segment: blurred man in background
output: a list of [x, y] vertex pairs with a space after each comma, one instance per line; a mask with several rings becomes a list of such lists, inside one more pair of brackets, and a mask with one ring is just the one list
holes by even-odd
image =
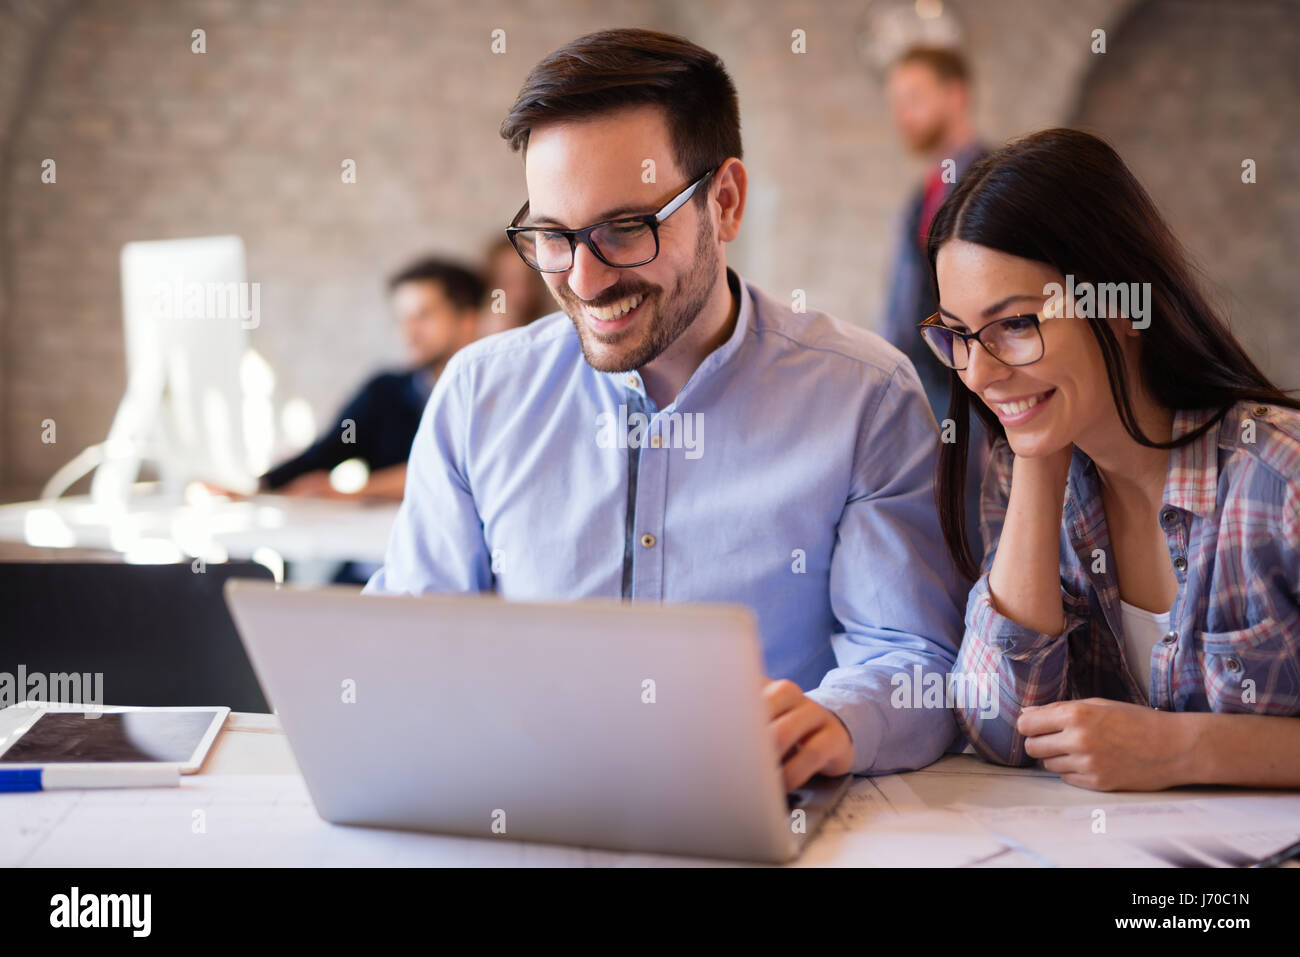
[[[333, 423], [312, 446], [261, 476], [259, 490], [295, 495], [375, 498], [400, 501], [404, 490], [407, 458], [422, 413], [434, 384], [451, 355], [476, 337], [479, 314], [487, 288], [478, 274], [450, 261], [428, 258], [409, 265], [389, 281], [392, 304], [408, 349], [409, 363], [404, 369], [384, 371], [374, 376], [348, 401]], [[360, 458], [370, 471], [363, 488], [350, 494], [336, 491], [330, 483], [330, 471], [342, 462]]]
[[[917, 330], [917, 324], [938, 310], [925, 255], [926, 236], [935, 213], [968, 167], [987, 152], [977, 138], [971, 116], [971, 86], [968, 66], [960, 53], [946, 48], [912, 47], [895, 61], [887, 77], [888, 97], [893, 120], [908, 151], [925, 159], [927, 170], [923, 184], [915, 190], [900, 215], [882, 334], [909, 357], [918, 373], [935, 416], [941, 426], [947, 414], [951, 374], [928, 349]], [[978, 529], [979, 487], [988, 455], [983, 427], [972, 415], [967, 488], [968, 528]]]

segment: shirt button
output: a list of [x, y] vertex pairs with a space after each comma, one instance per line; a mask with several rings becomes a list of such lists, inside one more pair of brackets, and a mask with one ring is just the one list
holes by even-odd
[[638, 386], [638, 379], [636, 375], [628, 374], [626, 381], [628, 386], [635, 388]]
[[1187, 567], [1187, 562], [1185, 558], [1180, 555], [1173, 560], [1173, 566], [1177, 572], [1181, 572], [1185, 571]]
[[644, 533], [641, 538], [641, 544], [647, 548], [652, 548], [656, 544], [656, 540], [655, 536], [649, 533]]
[[655, 434], [651, 436], [650, 442], [650, 446], [657, 449], [661, 447], [662, 440], [660, 434]]
[[1269, 410], [1267, 406], [1260, 405], [1255, 407], [1252, 411], [1252, 415], [1257, 418], [1266, 416], [1268, 414]]
[[1241, 670], [1241, 664], [1237, 658], [1227, 658], [1224, 664], [1227, 671], [1235, 673]]
[[1165, 509], [1161, 515], [1161, 521], [1165, 524], [1173, 524], [1177, 518], [1177, 512], [1173, 509]]
[[1178, 635], [1176, 631], [1171, 631], [1162, 637], [1162, 643], [1169, 644], [1176, 642]]

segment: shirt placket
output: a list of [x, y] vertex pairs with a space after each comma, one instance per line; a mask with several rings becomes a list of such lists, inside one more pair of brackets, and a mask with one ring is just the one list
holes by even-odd
[[666, 504], [668, 457], [662, 453], [663, 435], [663, 418], [645, 392], [641, 377], [635, 373], [626, 373], [624, 379], [625, 398], [629, 417], [636, 411], [648, 418], [645, 434], [635, 444], [630, 440], [633, 433], [629, 420], [628, 463], [628, 507], [625, 535], [623, 599], [664, 601], [664, 582], [663, 541]]
[[1188, 533], [1181, 510], [1165, 504], [1161, 509], [1159, 519], [1164, 532], [1171, 563], [1178, 583], [1178, 588], [1169, 616], [1169, 629], [1160, 639], [1162, 651], [1158, 664], [1158, 675], [1155, 681], [1156, 699], [1153, 706], [1160, 710], [1172, 710], [1174, 699], [1174, 681], [1178, 670], [1177, 663], [1180, 618], [1179, 609], [1187, 580], [1188, 562]]

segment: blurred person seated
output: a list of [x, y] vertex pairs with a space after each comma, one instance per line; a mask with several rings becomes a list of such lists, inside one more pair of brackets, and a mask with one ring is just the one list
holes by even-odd
[[[388, 284], [393, 308], [408, 348], [409, 367], [377, 373], [347, 402], [328, 430], [310, 447], [267, 472], [259, 481], [259, 491], [277, 491], [287, 495], [375, 499], [400, 501], [404, 490], [407, 459], [425, 404], [449, 357], [476, 337], [478, 315], [487, 289], [480, 275], [447, 259], [428, 258], [415, 262], [391, 278]], [[364, 486], [354, 492], [341, 492], [330, 484], [330, 470], [351, 459], [361, 459], [370, 471]]]
[[557, 306], [541, 276], [524, 262], [508, 239], [504, 238], [491, 244], [486, 255], [487, 296], [479, 319], [478, 338], [528, 324], [540, 317], [556, 310]]

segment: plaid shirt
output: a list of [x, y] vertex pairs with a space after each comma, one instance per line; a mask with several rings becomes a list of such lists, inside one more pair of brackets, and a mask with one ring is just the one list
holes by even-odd
[[[990, 760], [1016, 765], [1031, 763], [1015, 725], [1022, 706], [1095, 696], [1150, 705], [1160, 710], [1300, 715], [1300, 412], [1288, 408], [1240, 403], [1197, 440], [1172, 450], [1159, 518], [1179, 587], [1170, 615], [1170, 631], [1152, 648], [1150, 688], [1142, 689], [1130, 674], [1124, 647], [1119, 595], [1096, 468], [1076, 447], [1067, 484], [1060, 547], [1061, 586], [1066, 625], [1061, 635], [1038, 634], [997, 613], [990, 599], [988, 576], [1001, 532], [1010, 491], [1013, 455], [1004, 438], [997, 441], [982, 485], [981, 526], [986, 548], [982, 574], [968, 597], [965, 637], [953, 672], [968, 687], [984, 680], [987, 691], [996, 690], [996, 714], [972, 698], [954, 703], [958, 724], [977, 750]], [[1172, 428], [1176, 439], [1214, 416], [1210, 410], [1178, 411]]]

